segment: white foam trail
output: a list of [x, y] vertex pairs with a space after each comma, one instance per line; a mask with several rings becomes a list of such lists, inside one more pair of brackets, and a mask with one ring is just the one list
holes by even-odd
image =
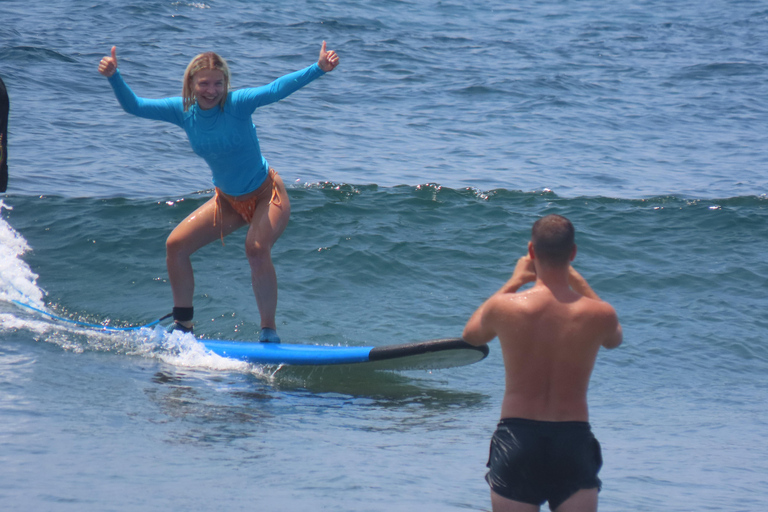
[[[164, 362], [177, 366], [191, 368], [202, 368], [216, 370], [247, 372], [252, 370], [251, 365], [245, 362], [219, 356], [209, 351], [191, 335], [175, 331], [168, 334], [163, 327], [157, 327], [151, 331], [149, 340], [145, 342], [145, 346], [154, 352], [155, 356]], [[139, 334], [146, 336], [147, 332]], [[144, 329], [141, 331], [149, 331]]]
[[[43, 300], [45, 293], [37, 286], [36, 282], [38, 277], [23, 260], [22, 256], [31, 249], [26, 240], [7, 223], [4, 218], [0, 217], [0, 300], [10, 301], [15, 300], [29, 304], [39, 308], [44, 307]], [[13, 209], [0, 200], [0, 216], [3, 209]]]
[[31, 316], [0, 313], [0, 326], [5, 330], [23, 330], [32, 334], [37, 340], [54, 344], [69, 352], [80, 353], [87, 351], [110, 352], [126, 356], [135, 356], [158, 360], [173, 366], [193, 369], [250, 373], [260, 378], [271, 380], [274, 374], [268, 368], [233, 359], [222, 357], [210, 352], [190, 334], [175, 332], [168, 333], [162, 326], [146, 327], [131, 331], [102, 331], [50, 319], [36, 314]]

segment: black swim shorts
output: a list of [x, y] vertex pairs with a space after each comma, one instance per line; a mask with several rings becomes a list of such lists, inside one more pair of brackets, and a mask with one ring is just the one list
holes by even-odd
[[494, 492], [505, 498], [539, 506], [548, 500], [551, 510], [555, 509], [580, 489], [601, 488], [601, 482], [597, 475], [602, 465], [601, 449], [587, 422], [549, 422], [515, 418], [507, 418], [501, 420], [492, 438], [486, 479]]

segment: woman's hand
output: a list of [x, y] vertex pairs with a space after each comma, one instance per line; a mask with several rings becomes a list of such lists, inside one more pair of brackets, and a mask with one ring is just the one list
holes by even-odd
[[[339, 58], [335, 51], [326, 51], [326, 41], [323, 41], [319, 56], [318, 62], [318, 66], [325, 72], [330, 72], [337, 66], [339, 62]], [[113, 50], [113, 57], [114, 55], [114, 48]]]
[[111, 56], [106, 56], [102, 58], [100, 62], [98, 67], [98, 71], [104, 76], [108, 78], [112, 76], [116, 72], [117, 68], [116, 45], [111, 48]]

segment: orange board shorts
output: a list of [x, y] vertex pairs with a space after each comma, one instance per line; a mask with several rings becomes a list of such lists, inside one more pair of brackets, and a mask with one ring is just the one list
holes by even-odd
[[[277, 174], [275, 170], [270, 167], [266, 178], [262, 184], [255, 190], [247, 194], [240, 196], [232, 196], [225, 193], [216, 187], [214, 225], [215, 227], [217, 220], [223, 226], [221, 210], [222, 205], [221, 201], [224, 200], [235, 210], [246, 223], [250, 224], [253, 218], [257, 205], [269, 197], [269, 204], [274, 204], [279, 206], [281, 202], [275, 178]], [[223, 230], [222, 232], [222, 244], [223, 242]]]

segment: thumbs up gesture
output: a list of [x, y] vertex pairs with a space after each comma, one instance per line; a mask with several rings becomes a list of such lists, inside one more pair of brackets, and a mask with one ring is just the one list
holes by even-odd
[[331, 50], [326, 52], [326, 41], [323, 41], [319, 57], [318, 62], [319, 67], [325, 72], [330, 72], [337, 66], [339, 62], [339, 58], [335, 51]]
[[100, 62], [98, 67], [98, 71], [104, 76], [108, 78], [112, 76], [117, 69], [116, 45], [111, 48], [111, 56], [106, 56], [102, 58]]

